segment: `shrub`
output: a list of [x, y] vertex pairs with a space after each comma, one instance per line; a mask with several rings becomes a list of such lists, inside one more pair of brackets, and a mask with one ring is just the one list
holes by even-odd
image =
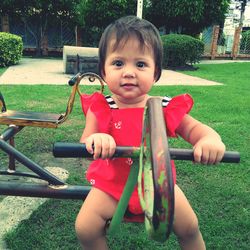
[[0, 32], [0, 67], [4, 67], [12, 65], [17, 64], [21, 58], [23, 49], [23, 45], [22, 38], [19, 36], [13, 34], [2, 32]]
[[200, 59], [204, 51], [204, 44], [203, 42], [188, 35], [174, 34], [163, 35], [162, 38], [164, 51], [163, 62], [163, 67], [165, 68], [168, 66], [173, 67], [180, 66], [184, 66], [188, 63], [192, 64], [200, 61]]

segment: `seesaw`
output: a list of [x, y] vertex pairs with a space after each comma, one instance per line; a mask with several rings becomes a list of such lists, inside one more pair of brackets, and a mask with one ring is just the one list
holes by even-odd
[[[143, 132], [140, 147], [117, 147], [114, 157], [124, 157], [133, 158], [134, 164], [130, 172], [124, 191], [120, 200], [116, 211], [107, 231], [109, 233], [114, 233], [121, 222], [125, 213], [130, 196], [137, 182], [141, 204], [143, 208], [145, 216], [145, 224], [147, 232], [152, 239], [162, 242], [168, 238], [172, 230], [174, 214], [174, 187], [172, 175], [171, 159], [178, 160], [193, 160], [193, 151], [185, 149], [177, 149], [169, 148], [166, 131], [164, 118], [161, 106], [161, 98], [150, 98], [147, 103], [144, 112]], [[90, 190], [90, 186], [72, 186], [68, 185], [26, 157], [5, 141], [14, 136], [19, 130], [18, 126], [10, 126], [2, 135], [0, 141], [0, 148], [32, 170], [35, 174], [33, 177], [42, 179], [47, 181], [48, 185], [36, 184], [4, 183], [0, 182], [0, 194], [5, 195], [11, 195], [71, 199], [84, 199]], [[61, 143], [59, 142], [54, 144], [53, 153], [55, 157], [92, 157], [87, 151], [84, 144], [76, 143]], [[240, 159], [239, 153], [227, 151], [223, 157], [222, 162], [238, 163]], [[71, 85], [76, 86], [86, 74], [79, 74], [71, 81]], [[142, 190], [142, 173], [144, 173], [144, 190]], [[25, 174], [19, 173], [25, 176], [31, 176], [30, 174]], [[90, 77], [97, 77], [91, 73]]]

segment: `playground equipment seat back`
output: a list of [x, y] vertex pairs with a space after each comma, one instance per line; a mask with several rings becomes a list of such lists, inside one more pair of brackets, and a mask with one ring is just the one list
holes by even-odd
[[11, 124], [18, 126], [32, 126], [48, 128], [55, 128], [66, 120], [71, 112], [72, 111], [75, 98], [76, 91], [78, 91], [78, 84], [77, 84], [72, 87], [72, 89], [71, 94], [70, 94], [65, 112], [60, 114], [43, 112], [23, 111], [9, 110], [6, 106], [3, 95], [2, 95], [0, 91], [0, 124], [12, 125]]

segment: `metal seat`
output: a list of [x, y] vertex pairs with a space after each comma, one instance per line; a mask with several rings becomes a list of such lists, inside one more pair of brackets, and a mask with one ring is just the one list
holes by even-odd
[[73, 86], [67, 105], [65, 113], [58, 114], [52, 113], [42, 112], [24, 111], [8, 110], [7, 108], [2, 94], [0, 92], [0, 124], [13, 125], [25, 127], [26, 126], [31, 126], [49, 128], [55, 128], [66, 120], [71, 112], [72, 111], [76, 92], [81, 95], [79, 88], [79, 84], [81, 80], [85, 77], [89, 77], [90, 82], [95, 80], [93, 79], [99, 79], [101, 86], [101, 93], [103, 90], [103, 86], [104, 84], [101, 79], [97, 74], [88, 72], [83, 74], [79, 73], [69, 81], [69, 85]]
[[7, 109], [7, 108], [3, 97], [0, 92], [0, 124], [12, 125], [21, 126], [31, 126], [47, 128], [55, 128], [66, 120], [71, 112], [72, 111], [75, 98], [76, 91], [78, 91], [78, 84], [75, 84], [72, 89], [67, 105], [65, 113], [58, 114], [54, 113], [41, 112], [25, 111], [21, 111], [11, 110]]

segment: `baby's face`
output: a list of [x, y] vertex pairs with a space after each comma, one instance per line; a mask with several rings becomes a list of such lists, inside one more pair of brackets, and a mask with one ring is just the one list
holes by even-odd
[[155, 81], [155, 61], [153, 51], [150, 47], [145, 46], [142, 48], [137, 38], [132, 36], [125, 42], [120, 44], [116, 50], [113, 50], [115, 39], [111, 40], [111, 41], [107, 50], [106, 59], [104, 66], [104, 71], [102, 75], [112, 93], [119, 98], [123, 100], [123, 102], [136, 102], [142, 98], [148, 93]]

